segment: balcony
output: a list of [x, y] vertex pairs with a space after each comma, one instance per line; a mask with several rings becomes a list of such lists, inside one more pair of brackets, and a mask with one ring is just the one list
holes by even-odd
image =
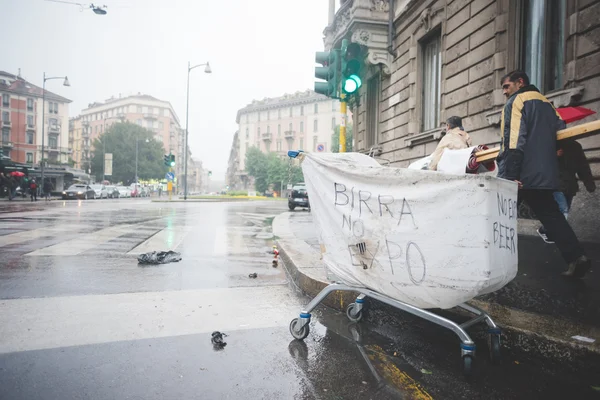
[[6, 141], [2, 140], [4, 141], [0, 142], [1, 143], [0, 147], [5, 148], [13, 148], [13, 143], [9, 141]]
[[144, 119], [155, 120], [156, 120], [158, 116], [152, 113], [146, 113], [144, 114], [143, 115]]
[[2, 122], [2, 126], [7, 127], [11, 127], [11, 121], [4, 121], [4, 119]]
[[60, 133], [61, 129], [61, 125], [59, 124], [49, 124], [48, 129], [49, 133]]
[[272, 134], [270, 133], [263, 133], [262, 136], [262, 140], [265, 141], [271, 141], [272, 139]]
[[285, 131], [284, 134], [285, 138], [288, 139], [294, 139], [295, 137], [295, 131]]
[[30, 132], [34, 132], [35, 130], [35, 126], [33, 125], [27, 124], [26, 129], [26, 131]]

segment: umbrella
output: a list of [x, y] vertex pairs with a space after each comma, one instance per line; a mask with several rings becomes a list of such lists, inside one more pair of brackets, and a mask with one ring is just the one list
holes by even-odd
[[18, 171], [13, 171], [15, 172], [11, 172], [10, 175], [14, 177], [22, 177], [26, 175], [22, 172]]
[[565, 123], [569, 123], [580, 120], [588, 116], [597, 113], [594, 111], [583, 107], [578, 106], [574, 107], [569, 107], [557, 108], [557, 111], [565, 122]]

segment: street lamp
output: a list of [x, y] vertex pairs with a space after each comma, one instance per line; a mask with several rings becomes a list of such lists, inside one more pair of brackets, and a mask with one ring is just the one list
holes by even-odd
[[[137, 134], [136, 137], [136, 148], [135, 167], [135, 182], [137, 185], [138, 181], [138, 150], [139, 134]], [[150, 142], [148, 138], [146, 138], [145, 141], [145, 143], [149, 143]]]
[[45, 85], [47, 80], [60, 79], [64, 79], [63, 85], [69, 87], [70, 83], [67, 76], [61, 77], [47, 77], [44, 71], [43, 78], [42, 105], [42, 132], [41, 155], [41, 161], [40, 159], [41, 167], [41, 180], [42, 186], [44, 183], [44, 157], [45, 123], [45, 93], [46, 95]]
[[187, 200], [187, 159], [188, 137], [188, 129], [189, 107], [189, 79], [191, 70], [198, 67], [205, 66], [204, 73], [212, 73], [209, 62], [203, 64], [199, 64], [194, 66], [190, 66], [190, 62], [188, 62], [187, 87], [186, 113], [186, 129], [185, 136], [184, 159], [184, 200]]

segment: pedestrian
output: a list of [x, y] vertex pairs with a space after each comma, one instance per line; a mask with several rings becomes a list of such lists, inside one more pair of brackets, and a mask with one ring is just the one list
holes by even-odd
[[16, 189], [18, 185], [17, 181], [16, 181], [15, 177], [11, 176], [9, 176], [8, 181], [8, 185], [7, 183], [9, 195], [9, 200], [11, 200], [11, 202], [16, 195]]
[[470, 148], [472, 142], [470, 137], [464, 129], [462, 125], [462, 118], [457, 116], [452, 116], [446, 120], [446, 134], [440, 141], [432, 154], [429, 169], [435, 171], [442, 156], [445, 149], [456, 150]]
[[162, 186], [159, 186], [158, 189], [158, 197], [160, 198], [162, 194]]
[[525, 201], [546, 229], [548, 236], [554, 240], [568, 266], [561, 275], [576, 278], [582, 278], [591, 266], [591, 260], [587, 258], [585, 252], [573, 230], [559, 209], [553, 194], [560, 189], [559, 169], [556, 144], [556, 133], [566, 125], [551, 103], [539, 91], [535, 86], [530, 84], [528, 75], [521, 71], [514, 71], [502, 77], [501, 86], [507, 101], [502, 111], [501, 122], [501, 147], [498, 157], [498, 177], [517, 182], [519, 190], [518, 195], [518, 202]]
[[[561, 212], [567, 220], [573, 199], [579, 190], [578, 178], [583, 182], [588, 192], [592, 193], [596, 190], [596, 185], [587, 159], [581, 145], [576, 141], [572, 139], [563, 140], [558, 143], [559, 148], [557, 151], [558, 162], [559, 166], [560, 190], [553, 193], [555, 199]], [[548, 236], [544, 226], [541, 226], [537, 232], [546, 243], [555, 243]]]
[[30, 193], [31, 197], [31, 201], [37, 201], [37, 184], [35, 179], [32, 179], [29, 184]]
[[43, 185], [43, 195], [47, 202], [51, 200], [50, 196], [53, 189], [53, 186], [50, 180], [48, 179], [46, 179]]
[[2, 194], [3, 195], [6, 190], [7, 194], [8, 194], [9, 191], [8, 188], [8, 176], [7, 178], [4, 174], [4, 172], [0, 172], [0, 194]]

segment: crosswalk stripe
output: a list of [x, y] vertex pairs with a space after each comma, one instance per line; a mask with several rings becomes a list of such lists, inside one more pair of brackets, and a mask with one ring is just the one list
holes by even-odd
[[75, 239], [62, 242], [55, 245], [44, 248], [25, 254], [27, 256], [71, 256], [80, 254], [101, 244], [109, 241], [117, 237], [136, 230], [140, 225], [121, 225], [107, 228], [94, 232], [81, 235]]
[[165, 228], [149, 238], [145, 241], [131, 250], [128, 254], [132, 254], [136, 255], [152, 251], [157, 251], [157, 249], [163, 251], [172, 250], [176, 250], [186, 236], [194, 227], [188, 226], [179, 226], [175, 227]]
[[6, 246], [30, 240], [38, 239], [42, 237], [55, 236], [60, 233], [65, 232], [76, 232], [82, 227], [78, 226], [66, 225], [60, 226], [36, 229], [0, 236], [0, 247]]
[[234, 330], [267, 328], [287, 325], [300, 309], [300, 302], [285, 284], [279, 286], [150, 292], [5, 300], [0, 301], [0, 354], [5, 353], [132, 340], [146, 339], [212, 332], [218, 330], [229, 333]]

